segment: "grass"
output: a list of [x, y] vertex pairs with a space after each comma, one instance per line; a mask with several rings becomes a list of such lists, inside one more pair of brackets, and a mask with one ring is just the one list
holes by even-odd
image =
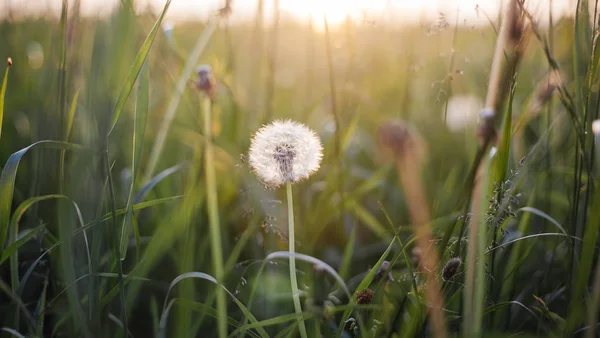
[[[598, 261], [598, 143], [590, 124], [599, 117], [598, 72], [598, 14], [596, 1], [578, 0], [573, 17], [550, 13], [552, 26], [542, 26], [534, 7], [507, 0], [516, 16], [485, 13], [490, 25], [463, 23], [463, 9], [439, 15], [438, 21], [392, 27], [370, 12], [363, 20], [349, 18], [341, 26], [315, 14], [314, 23], [297, 22], [275, 11], [276, 27], [265, 24], [273, 16], [261, 0], [254, 22], [226, 22], [218, 15], [203, 21], [177, 23], [171, 33], [161, 30], [171, 1], [158, 11], [134, 11], [134, 1], [123, 1], [108, 18], [80, 17], [77, 2], [65, 1], [57, 17], [8, 14], [0, 22], [0, 60], [6, 60], [0, 94], [0, 337], [226, 336], [277, 337], [473, 337], [596, 336], [600, 306], [600, 265]], [[293, 203], [290, 189], [265, 189], [251, 171], [245, 158], [251, 137], [263, 123], [286, 117], [314, 128], [323, 143], [324, 157], [319, 172], [294, 187]], [[426, 156], [420, 168], [405, 160], [397, 173], [378, 140], [378, 127], [401, 117], [422, 135]], [[454, 130], [451, 123], [465, 111], [453, 112], [453, 100], [471, 96], [492, 113], [482, 121], [473, 120]], [[214, 100], [200, 94], [189, 85], [199, 64], [211, 65], [217, 82]], [[540, 83], [554, 70], [562, 75], [549, 95], [540, 95]], [[454, 277], [443, 279], [442, 270], [451, 259], [462, 261]], [[542, 98], [540, 109], [530, 114], [531, 102]]]

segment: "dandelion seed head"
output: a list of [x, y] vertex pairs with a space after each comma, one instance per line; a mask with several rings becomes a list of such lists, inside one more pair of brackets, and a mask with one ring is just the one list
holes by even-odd
[[319, 169], [322, 156], [322, 147], [320, 139], [313, 131], [304, 125], [290, 120], [276, 121], [259, 129], [252, 140], [248, 156], [248, 162], [258, 177], [266, 186], [275, 188], [289, 182], [295, 183], [307, 178]]
[[597, 136], [600, 136], [600, 119], [598, 120], [593, 121], [592, 125], [592, 129], [593, 133]]

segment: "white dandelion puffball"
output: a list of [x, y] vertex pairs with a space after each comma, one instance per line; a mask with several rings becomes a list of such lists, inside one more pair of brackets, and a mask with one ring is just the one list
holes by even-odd
[[310, 129], [304, 125], [290, 120], [276, 121], [259, 129], [253, 137], [249, 151], [249, 164], [262, 182], [269, 187], [275, 188], [287, 183], [294, 183], [307, 178], [319, 169], [323, 149], [319, 137]]

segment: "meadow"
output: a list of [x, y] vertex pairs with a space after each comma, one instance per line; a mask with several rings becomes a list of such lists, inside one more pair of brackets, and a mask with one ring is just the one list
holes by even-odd
[[600, 221], [598, 151], [600, 94], [597, 1], [577, 0], [573, 16], [551, 13], [544, 19], [520, 0], [507, 0], [502, 13], [477, 13], [490, 23], [482, 26], [447, 13], [406, 26], [369, 16], [323, 27], [275, 13], [271, 23], [260, 0], [254, 21], [230, 22], [226, 14], [236, 10], [235, 1], [206, 20], [170, 24], [164, 19], [170, 0], [161, 11], [135, 10], [134, 0], [124, 0], [107, 19], [80, 16], [77, 1], [64, 1], [60, 16], [7, 14], [0, 23], [0, 77], [0, 337], [14, 337], [596, 337], [600, 304], [600, 265], [597, 258]]

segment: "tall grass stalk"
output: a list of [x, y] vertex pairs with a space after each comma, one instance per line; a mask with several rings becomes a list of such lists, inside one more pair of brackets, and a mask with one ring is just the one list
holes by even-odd
[[471, 202], [472, 217], [470, 221], [469, 239], [466, 262], [467, 271], [465, 283], [463, 329], [466, 335], [479, 335], [481, 330], [485, 292], [485, 267], [484, 256], [486, 236], [486, 229], [484, 217], [484, 210], [487, 203], [487, 187], [486, 183], [489, 175], [488, 171], [490, 159], [486, 156], [488, 147], [493, 143], [497, 132], [497, 125], [501, 118], [500, 112], [507, 95], [524, 47], [524, 28], [517, 0], [511, 0], [507, 7], [501, 26], [496, 45], [493, 59], [485, 105], [481, 115], [482, 120], [478, 132], [478, 136], [481, 146], [478, 154], [479, 158], [475, 164]]
[[[211, 244], [212, 260], [215, 276], [219, 284], [223, 286], [224, 278], [222, 248], [217, 193], [217, 182], [214, 163], [214, 153], [212, 143], [212, 123], [211, 119], [212, 109], [212, 103], [211, 98], [207, 93], [202, 93], [201, 95], [204, 130], [205, 155], [205, 180], [209, 221]], [[227, 318], [226, 297], [225, 292], [222, 287], [217, 287], [218, 333], [221, 338], [227, 337]]]
[[287, 182], [286, 186], [287, 196], [288, 222], [288, 246], [290, 254], [289, 263], [289, 267], [291, 286], [291, 290], [293, 298], [294, 308], [295, 312], [298, 317], [298, 325], [301, 337], [303, 338], [307, 338], [307, 332], [303, 317], [302, 316], [302, 311], [299, 294], [294, 253], [295, 253], [295, 235], [294, 212], [293, 203], [292, 182]]

